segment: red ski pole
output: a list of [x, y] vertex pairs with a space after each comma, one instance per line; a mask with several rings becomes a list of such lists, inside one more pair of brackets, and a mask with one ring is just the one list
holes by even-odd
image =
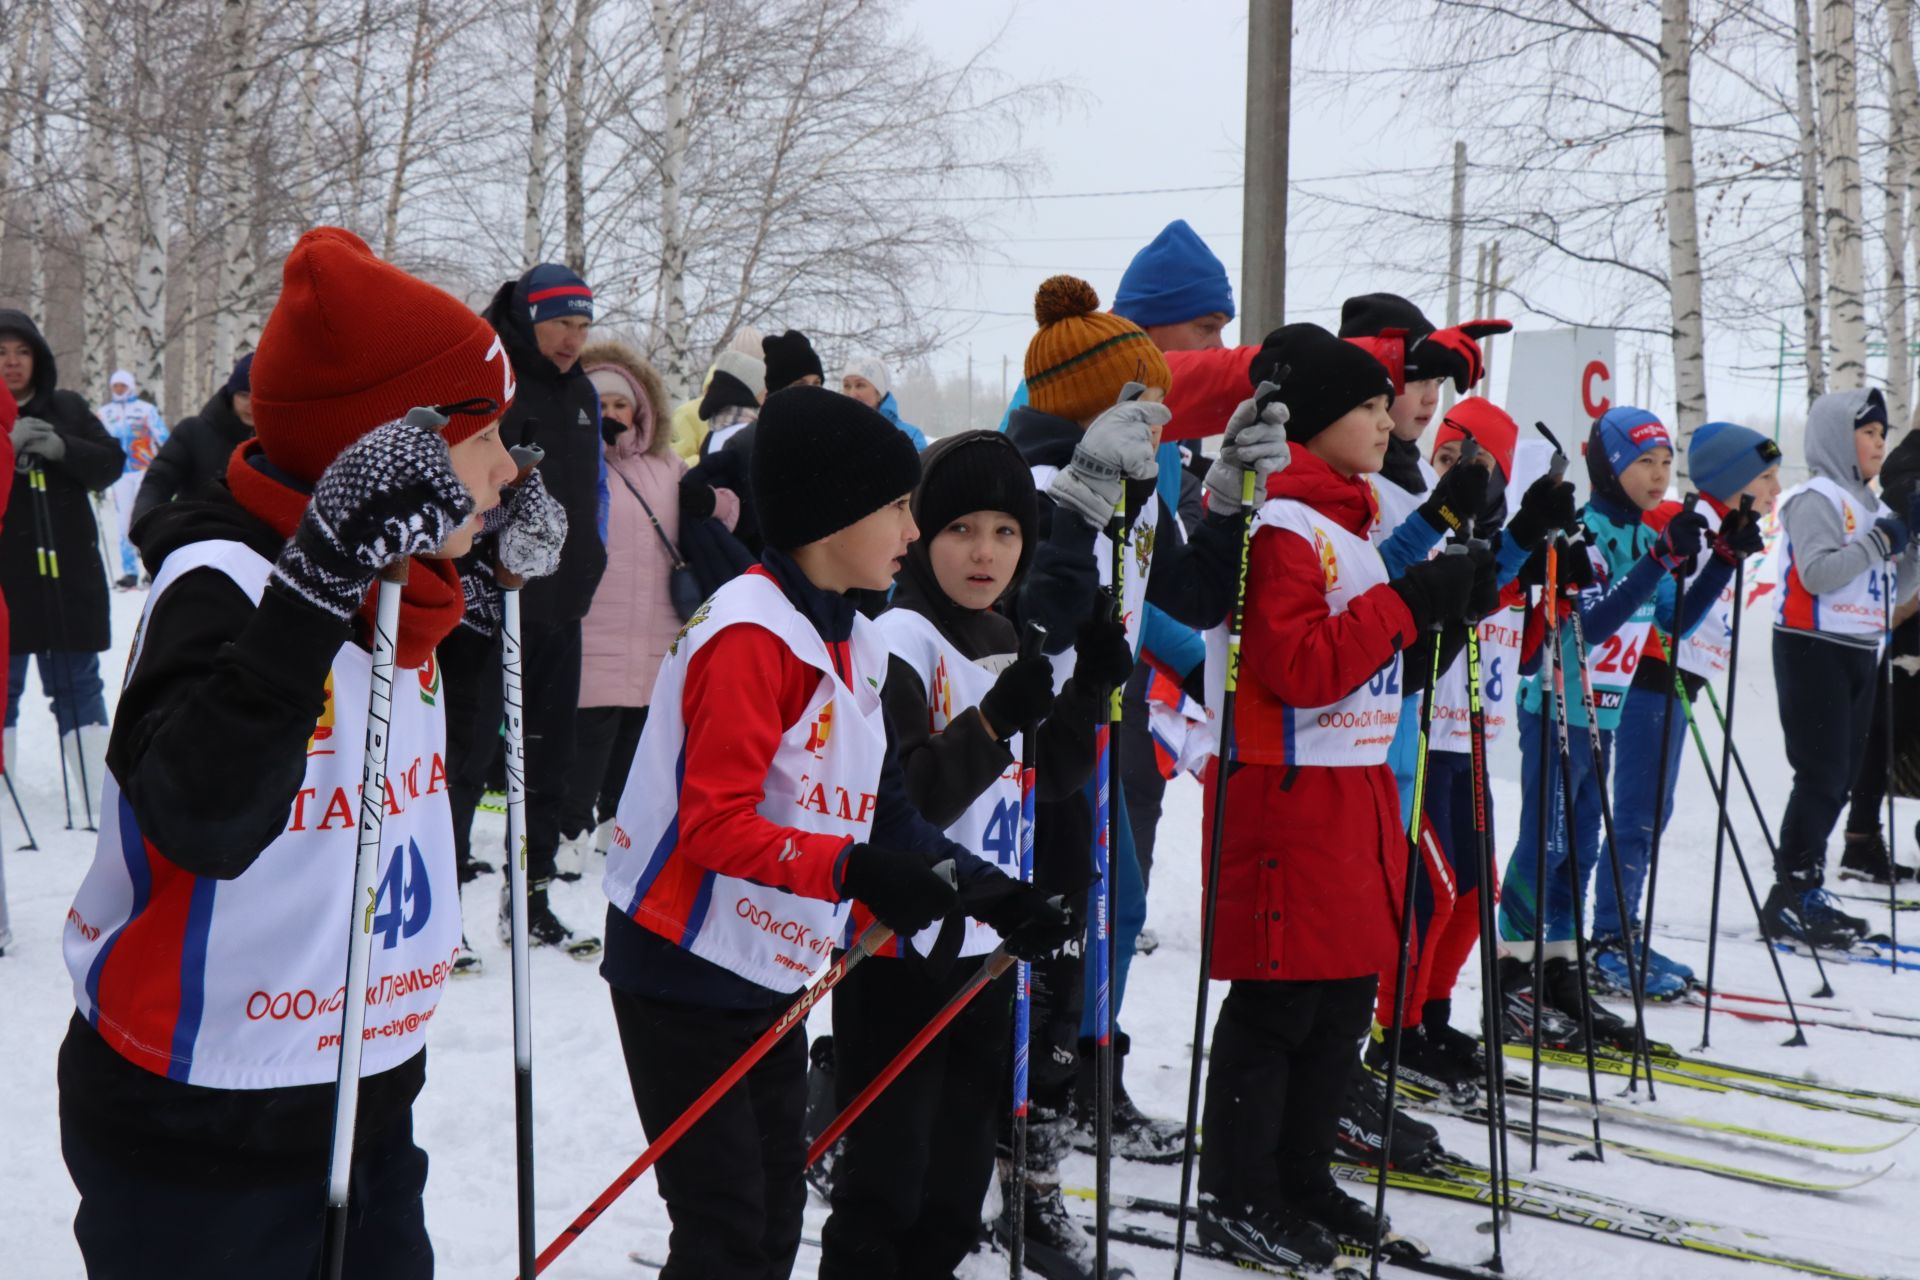
[[900, 1051], [882, 1072], [872, 1080], [814, 1141], [808, 1151], [806, 1164], [809, 1168], [946, 1027], [982, 989], [1012, 966], [1014, 959], [1003, 945], [991, 954], [984, 965], [955, 993], [941, 1009]]
[[539, 1275], [611, 1206], [613, 1202], [648, 1170], [786, 1035], [799, 1025], [805, 1017], [859, 962], [885, 946], [893, 937], [893, 930], [875, 920], [814, 982], [802, 991], [792, 1006], [724, 1073], [681, 1114], [665, 1131], [543, 1250], [535, 1261], [534, 1274]]

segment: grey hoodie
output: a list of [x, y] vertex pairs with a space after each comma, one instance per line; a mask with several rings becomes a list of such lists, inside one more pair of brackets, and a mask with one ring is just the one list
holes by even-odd
[[[1807, 591], [1819, 595], [1837, 591], [1886, 558], [1888, 544], [1882, 534], [1849, 542], [1839, 513], [1824, 497], [1808, 492], [1792, 497], [1781, 510], [1781, 523], [1793, 547], [1794, 564]], [[1805, 450], [1810, 473], [1834, 482], [1869, 510], [1877, 510], [1879, 498], [1859, 472], [1854, 436], [1857, 424], [1873, 417], [1874, 408], [1885, 421], [1885, 402], [1877, 388], [1827, 393], [1810, 406], [1805, 433]], [[1920, 592], [1920, 544], [1910, 543], [1897, 564], [1897, 598], [1902, 604]], [[1827, 639], [1867, 647], [1878, 644], [1873, 637], [1818, 633]]]

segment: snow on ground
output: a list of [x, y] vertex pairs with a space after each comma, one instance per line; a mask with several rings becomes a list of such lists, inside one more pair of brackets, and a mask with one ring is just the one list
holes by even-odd
[[[59, 947], [65, 910], [91, 856], [92, 836], [65, 830], [51, 716], [35, 682], [25, 700], [16, 775], [41, 849], [20, 853], [21, 829], [9, 805], [0, 815], [14, 944], [0, 960], [0, 1226], [7, 1244], [2, 1274], [51, 1279], [82, 1274], [69, 1223], [77, 1200], [59, 1155], [54, 1062], [73, 1003]], [[505, 1280], [514, 1274], [513, 1106], [508, 965], [494, 929], [498, 877], [470, 887], [464, 905], [468, 932], [487, 962], [483, 976], [451, 983], [433, 1027], [428, 1085], [417, 1110], [419, 1139], [433, 1160], [426, 1199], [442, 1277]], [[1703, 1219], [1766, 1232], [1769, 1247], [1861, 1274], [1920, 1277], [1920, 1246], [1912, 1210], [1920, 1183], [1920, 1140], [1875, 1156], [1798, 1158], [1777, 1150], [1687, 1142], [1671, 1133], [1608, 1124], [1609, 1135], [1758, 1169], [1832, 1179], [1891, 1165], [1885, 1177], [1849, 1194], [1812, 1198], [1610, 1156], [1600, 1165], [1558, 1148], [1540, 1151], [1540, 1175]], [[550, 1237], [642, 1149], [604, 986], [594, 967], [543, 951], [533, 956], [539, 1230]], [[1199, 790], [1185, 780], [1171, 791], [1156, 864], [1150, 921], [1163, 946], [1135, 963], [1125, 1020], [1136, 1046], [1127, 1084], [1147, 1111], [1168, 1117], [1183, 1113], [1197, 957]], [[1920, 1094], [1920, 1042], [1812, 1028], [1809, 1048], [1783, 1049], [1784, 1027], [1715, 1016], [1713, 1057], [1872, 1088]], [[1508, 1276], [1559, 1277], [1576, 1267], [1587, 1278], [1757, 1276], [1763, 1269], [1522, 1218], [1505, 1235]], [[1663, 867], [1658, 917], [1681, 932], [1704, 937], [1711, 879], [1713, 808], [1698, 762], [1690, 750]], [[627, 1254], [665, 1255], [666, 1218], [648, 1177], [640, 1182], [547, 1273], [554, 1277], [648, 1277]], [[1788, 788], [1771, 688], [1767, 634], [1759, 610], [1751, 615], [1737, 736], [1773, 823]], [[1661, 1086], [1657, 1108], [1849, 1142], [1885, 1141], [1900, 1131], [1875, 1120]], [[1457, 1203], [1393, 1194], [1390, 1205], [1397, 1227], [1425, 1238], [1441, 1256], [1472, 1262], [1486, 1257], [1485, 1213]], [[1920, 1013], [1920, 975], [1838, 964], [1830, 968], [1839, 1001], [1851, 1008]], [[1724, 988], [1777, 995], [1766, 951], [1748, 940], [1720, 950]], [[557, 910], [577, 928], [598, 929], [603, 907], [593, 874], [555, 893]], [[1649, 1013], [1651, 1033], [1686, 1050], [1701, 1038], [1698, 1008], [1656, 1008]], [[1495, 752], [1496, 810], [1507, 825], [1518, 815], [1517, 754], [1509, 741]], [[1117, 1167], [1117, 1188], [1173, 1197], [1178, 1168]], [[1486, 1160], [1486, 1132], [1462, 1121], [1440, 1120], [1446, 1143], [1465, 1157]], [[1765, 845], [1744, 803], [1738, 829], [1765, 892]], [[1116, 1246], [1142, 1279], [1170, 1273], [1170, 1255]], [[1724, 917], [1752, 935], [1752, 917], [1729, 872]], [[143, 596], [115, 596], [116, 637], [130, 637]], [[1668, 937], [1659, 946], [1704, 972], [1704, 945]], [[969, 1280], [1005, 1274], [1004, 1258], [976, 1255], [961, 1272]], [[1816, 988], [1810, 961], [1785, 960], [1796, 996]], [[498, 847], [501, 820], [482, 814], [476, 846]], [[1090, 1186], [1092, 1162], [1075, 1158], [1067, 1181]], [[1584, 1073], [1551, 1071], [1554, 1084], [1583, 1091]], [[1241, 1274], [1220, 1263], [1192, 1263], [1192, 1276]], [[1474, 990], [1457, 995], [1457, 1021], [1478, 1006]], [[1913, 858], [1905, 833], [1920, 810], [1903, 803], [1902, 847]], [[1849, 906], [1885, 926], [1885, 909], [1857, 902]], [[798, 1275], [808, 1276], [818, 1253], [803, 1247]], [[1602, 1098], [1622, 1094], [1620, 1080], [1601, 1077]], [[807, 1233], [816, 1236], [825, 1210], [811, 1206]], [[105, 655], [110, 689], [124, 655]], [[1527, 1169], [1525, 1144], [1515, 1141], [1513, 1169]], [[1557, 1114], [1560, 1127], [1579, 1129], [1577, 1116]], [[1920, 913], [1907, 931], [1920, 942]]]

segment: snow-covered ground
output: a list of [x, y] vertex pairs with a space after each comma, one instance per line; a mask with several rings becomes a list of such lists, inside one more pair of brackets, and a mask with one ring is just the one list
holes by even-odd
[[[25, 700], [16, 775], [41, 849], [20, 853], [21, 829], [9, 805], [0, 814], [14, 940], [0, 966], [0, 1274], [41, 1279], [82, 1274], [69, 1223], [77, 1200], [60, 1157], [53, 1064], [73, 1003], [59, 948], [64, 913], [92, 852], [90, 835], [64, 830], [52, 718], [35, 682]], [[433, 1162], [426, 1198], [442, 1276], [502, 1280], [514, 1275], [513, 1111], [508, 964], [494, 932], [497, 883], [485, 880], [466, 895], [467, 930], [487, 961], [483, 976], [450, 984], [433, 1029], [428, 1085], [418, 1107], [418, 1133]], [[1541, 1176], [1656, 1205], [1677, 1214], [1766, 1232], [1772, 1250], [1821, 1260], [1842, 1272], [1920, 1277], [1920, 1141], [1873, 1156], [1799, 1158], [1770, 1149], [1690, 1143], [1669, 1133], [1608, 1125], [1621, 1138], [1750, 1167], [1830, 1179], [1892, 1165], [1885, 1177], [1849, 1194], [1818, 1198], [1610, 1157], [1600, 1165], [1552, 1148], [1540, 1151]], [[642, 1148], [605, 991], [594, 967], [548, 952], [534, 955], [539, 1228], [550, 1237]], [[1146, 1110], [1169, 1117], [1183, 1112], [1198, 934], [1199, 788], [1184, 780], [1171, 791], [1156, 862], [1150, 920], [1162, 949], [1135, 962], [1126, 1019], [1136, 1047], [1127, 1083]], [[1785, 1027], [1715, 1016], [1713, 1057], [1872, 1088], [1920, 1093], [1920, 1041], [1811, 1028], [1809, 1048], [1781, 1049]], [[1754, 1277], [1763, 1269], [1522, 1218], [1506, 1234], [1507, 1275], [1519, 1277]], [[1664, 859], [1658, 916], [1682, 933], [1705, 936], [1714, 809], [1700, 768], [1690, 749]], [[646, 1277], [627, 1252], [664, 1256], [666, 1220], [649, 1178], [636, 1185], [548, 1274], [554, 1277]], [[1739, 742], [1773, 822], [1788, 788], [1773, 700], [1764, 611], [1750, 613], [1739, 713]], [[1880, 1121], [1662, 1086], [1656, 1108], [1850, 1142], [1882, 1142], [1900, 1131]], [[1485, 1214], [1462, 1204], [1393, 1194], [1394, 1222], [1454, 1260], [1486, 1257]], [[1841, 1004], [1920, 1015], [1920, 974], [1837, 964], [1830, 969]], [[1720, 950], [1724, 988], [1777, 995], [1765, 950], [1750, 940]], [[555, 893], [557, 910], [575, 926], [597, 930], [603, 907], [593, 874]], [[1652, 1009], [1651, 1033], [1686, 1050], [1700, 1041], [1698, 1008]], [[1495, 752], [1496, 806], [1505, 825], [1518, 815], [1517, 757], [1510, 741]], [[1120, 1166], [1117, 1187], [1172, 1198], [1178, 1169]], [[1444, 1138], [1456, 1153], [1485, 1160], [1485, 1130], [1442, 1119]], [[1169, 1274], [1170, 1255], [1121, 1246], [1115, 1252], [1144, 1278]], [[1765, 845], [1743, 802], [1738, 830], [1765, 888]], [[144, 597], [115, 596], [115, 636], [124, 645]], [[1752, 936], [1751, 911], [1729, 878], [1724, 917]], [[1669, 937], [1660, 947], [1704, 971], [1704, 945]], [[969, 1280], [1006, 1274], [1004, 1258], [978, 1255], [961, 1272]], [[1808, 960], [1785, 960], [1796, 996], [1817, 986]], [[500, 821], [482, 814], [477, 843], [496, 847]], [[1909, 860], [1914, 804], [1902, 803], [1902, 845]], [[1195, 1262], [1193, 1276], [1240, 1274], [1221, 1263]], [[1584, 1090], [1584, 1074], [1554, 1071], [1555, 1084]], [[1069, 1166], [1068, 1180], [1091, 1184], [1090, 1161]], [[1849, 904], [1884, 928], [1884, 908]], [[798, 1275], [807, 1276], [818, 1254], [803, 1248]], [[105, 656], [110, 689], [124, 654]], [[1603, 1098], [1621, 1094], [1620, 1080], [1602, 1077]], [[1476, 993], [1462, 990], [1455, 1008], [1477, 1008]], [[809, 1234], [816, 1234], [825, 1209], [809, 1208]], [[1525, 1145], [1514, 1146], [1514, 1170], [1526, 1170]], [[1920, 1031], [1920, 1023], [1883, 1022], [1902, 1031]], [[1920, 913], [1907, 930], [1920, 942]]]

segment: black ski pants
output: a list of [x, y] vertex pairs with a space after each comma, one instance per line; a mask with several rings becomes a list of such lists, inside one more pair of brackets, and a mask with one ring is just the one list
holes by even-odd
[[[820, 1280], [947, 1280], [980, 1240], [983, 1203], [991, 1178], [1002, 1103], [1007, 1094], [1013, 988], [1010, 976], [983, 989], [851, 1126], [834, 1172], [831, 1215], [824, 1226]], [[832, 1003], [836, 1110], [847, 1106], [985, 962], [982, 957], [959, 960], [944, 979], [935, 981], [917, 959], [875, 958], [854, 969], [836, 989]]]
[[[804, 1177], [807, 1060], [805, 1031], [798, 1024], [653, 1166], [671, 1223], [668, 1257], [660, 1280], [788, 1280], [799, 1247], [806, 1194]], [[647, 1000], [613, 988], [612, 1002], [634, 1099], [649, 1142], [666, 1129], [785, 1012], [785, 1004], [764, 1010], [720, 1009]]]
[[575, 723], [575, 759], [560, 820], [561, 835], [570, 839], [614, 817], [627, 780], [648, 713], [647, 707], [580, 707]]
[[501, 676], [501, 642], [461, 626], [442, 642], [436, 654], [441, 668], [445, 710], [448, 787], [457, 866], [464, 872], [471, 859], [470, 835], [473, 816], [485, 790], [488, 772], [502, 748], [501, 731], [504, 699]]
[[1359, 1041], [1370, 1025], [1378, 978], [1368, 977], [1321, 981], [1234, 981], [1221, 1007], [1211, 1044], [1203, 1124], [1208, 1138], [1201, 1148], [1200, 1191], [1228, 1204], [1267, 1210], [1324, 1181], [1336, 1140], [1349, 1073], [1356, 1068]]
[[1844, 644], [1810, 634], [1775, 628], [1773, 652], [1779, 714], [1793, 779], [1779, 833], [1775, 870], [1777, 882], [1810, 888], [1823, 882], [1828, 839], [1848, 799], [1866, 750], [1882, 671], [1875, 649]]

